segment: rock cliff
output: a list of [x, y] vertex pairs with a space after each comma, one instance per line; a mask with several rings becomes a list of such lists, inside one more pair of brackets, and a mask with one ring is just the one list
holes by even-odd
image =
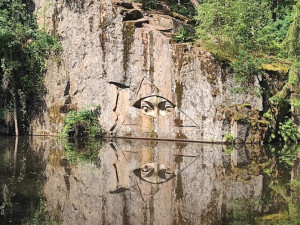
[[[260, 111], [262, 111], [262, 98], [251, 94], [233, 94], [231, 90], [233, 86], [233, 81], [230, 75], [230, 68], [223, 62], [218, 61], [213, 55], [190, 43], [175, 43], [171, 36], [182, 26], [188, 26], [184, 22], [158, 12], [146, 12], [142, 10], [139, 4], [135, 3], [94, 0], [81, 1], [77, 0], [34, 0], [39, 25], [45, 27], [48, 31], [58, 35], [63, 49], [61, 54], [47, 60], [47, 72], [45, 76], [45, 86], [47, 93], [44, 98], [45, 104], [43, 111], [33, 121], [31, 125], [31, 133], [37, 135], [51, 135], [60, 132], [64, 115], [70, 110], [78, 109], [95, 104], [101, 105], [102, 109], [100, 118], [100, 122], [110, 135], [131, 137], [169, 139], [179, 139], [205, 141], [224, 141], [224, 135], [230, 133], [242, 142], [258, 142], [262, 140], [264, 130], [259, 127], [265, 122], [260, 120]], [[259, 87], [259, 80], [253, 80], [251, 84], [254, 90]]]

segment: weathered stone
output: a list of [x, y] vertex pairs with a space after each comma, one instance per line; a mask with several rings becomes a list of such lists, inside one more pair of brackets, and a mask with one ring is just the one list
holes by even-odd
[[[47, 63], [47, 73], [45, 79], [45, 86], [47, 90], [44, 112], [32, 122], [31, 130], [36, 134], [47, 132], [54, 134], [61, 131], [65, 109], [62, 114], [58, 109], [71, 99], [72, 107], [80, 109], [88, 105], [97, 104], [102, 105], [102, 111], [99, 119], [104, 128], [112, 135], [143, 138], [182, 139], [205, 141], [224, 141], [224, 134], [231, 133], [242, 140], [248, 140], [246, 136], [256, 132], [259, 140], [260, 134], [258, 129], [252, 129], [251, 124], [252, 120], [247, 120], [243, 126], [237, 126], [238, 105], [247, 103], [245, 118], [262, 110], [262, 98], [251, 94], [233, 94], [230, 90], [233, 86], [233, 80], [229, 73], [229, 67], [219, 62], [210, 54], [190, 44], [175, 44], [170, 37], [158, 30], [169, 29], [176, 32], [183, 23], [169, 16], [155, 15], [144, 19], [150, 23], [146, 24], [136, 19], [142, 18], [142, 11], [135, 9], [125, 12], [123, 7], [117, 6], [109, 1], [85, 1], [82, 6], [80, 12], [69, 8], [63, 0], [52, 1], [49, 5], [46, 0], [35, 0], [39, 24], [44, 24], [49, 31], [54, 30], [59, 37], [63, 48], [63, 52], [59, 59], [49, 59]], [[253, 84], [249, 84], [254, 90], [260, 86], [257, 79]], [[124, 21], [124, 15], [128, 15], [128, 19], [134, 21]], [[40, 16], [41, 9], [45, 11], [44, 16]], [[55, 14], [55, 24], [51, 23]], [[121, 15], [122, 9], [125, 14]]]
[[140, 20], [136, 22], [135, 23], [135, 27], [140, 28], [144, 25], [142, 24], [149, 24], [149, 20]]

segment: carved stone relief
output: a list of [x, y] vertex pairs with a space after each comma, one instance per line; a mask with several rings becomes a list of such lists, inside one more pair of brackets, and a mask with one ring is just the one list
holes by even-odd
[[150, 96], [142, 98], [135, 102], [133, 106], [136, 108], [138, 108], [140, 113], [150, 116], [154, 117], [163, 116], [170, 116], [172, 112], [173, 113], [175, 105], [175, 104], [171, 102], [165, 98], [161, 96], [157, 96], [153, 95], [155, 96]]
[[[147, 138], [161, 138], [172, 139], [180, 137], [184, 138], [186, 137], [185, 133], [200, 133], [199, 130], [200, 126], [175, 103], [176, 97], [172, 90], [165, 90], [165, 93], [148, 79], [147, 77], [143, 77], [141, 81], [136, 85], [131, 86], [112, 81], [108, 83], [117, 87], [117, 94], [115, 97], [116, 104], [112, 110], [116, 115], [116, 120], [110, 129], [111, 135], [136, 137]], [[127, 92], [127, 99], [125, 99], [123, 93]]]

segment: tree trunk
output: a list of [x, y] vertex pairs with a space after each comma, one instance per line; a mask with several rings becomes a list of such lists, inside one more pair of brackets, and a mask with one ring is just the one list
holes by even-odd
[[197, 8], [200, 4], [199, 4], [198, 0], [190, 0], [190, 1], [193, 5], [196, 10]]
[[13, 98], [14, 104], [14, 117], [15, 131], [15, 136], [19, 136], [18, 124], [17, 115], [17, 106], [16, 97], [15, 94]]
[[272, 19], [274, 21], [276, 21], [277, 16], [275, 10], [277, 8], [278, 4], [277, 0], [273, 0], [272, 3], [271, 7]]
[[14, 157], [14, 176], [16, 176], [17, 161], [17, 157], [18, 147], [18, 138], [20, 137], [16, 136], [15, 138], [15, 142]]

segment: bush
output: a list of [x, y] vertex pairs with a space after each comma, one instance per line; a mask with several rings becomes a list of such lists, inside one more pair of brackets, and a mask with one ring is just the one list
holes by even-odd
[[63, 132], [60, 134], [61, 141], [64, 147], [64, 154], [66, 158], [70, 164], [83, 163], [92, 163], [99, 167], [100, 165], [100, 160], [98, 156], [100, 149], [105, 145], [105, 140], [103, 139], [98, 140], [97, 137], [103, 137], [107, 133], [104, 129], [99, 123], [98, 118], [100, 114], [101, 107], [98, 105], [94, 105], [91, 107], [86, 107], [80, 110], [76, 111], [70, 111], [66, 116], [64, 120]]
[[195, 16], [196, 15], [196, 11], [193, 5], [189, 2], [178, 5], [177, 1], [176, 3], [172, 4], [171, 7], [172, 10], [186, 17], [191, 18]]
[[297, 128], [293, 123], [292, 119], [286, 117], [286, 120], [282, 123], [281, 121], [279, 124], [279, 130], [278, 132], [282, 139], [286, 142], [297, 142], [299, 135]]
[[255, 58], [250, 54], [246, 51], [242, 51], [236, 56], [236, 60], [233, 62], [231, 64], [233, 71], [233, 75], [234, 83], [238, 85], [240, 85], [235, 87], [236, 92], [249, 92], [253, 91], [253, 86], [256, 75], [257, 76], [262, 73], [260, 67], [263, 62], [265, 62], [265, 60], [261, 58]]
[[[296, 3], [292, 0], [279, 3], [277, 1], [277, 5], [274, 9], [272, 3], [268, 0], [255, 1], [233, 0], [203, 0], [198, 9], [198, 15], [196, 18], [198, 22], [197, 32], [200, 38], [214, 42], [223, 51], [229, 52], [232, 55], [238, 54], [241, 49], [254, 51], [260, 51], [268, 54], [282, 56], [286, 55], [285, 50], [282, 45], [293, 18], [293, 7]], [[292, 29], [290, 29], [290, 33], [292, 33]]]
[[259, 48], [259, 44], [256, 40], [258, 37], [258, 31], [267, 25], [270, 19], [269, 17], [270, 9], [268, 5], [265, 1], [255, 1], [233, 0], [204, 0], [198, 9], [198, 16], [196, 17], [199, 25], [197, 30], [200, 38], [209, 40], [218, 44], [223, 50], [230, 51], [235, 54], [241, 49], [250, 49]]
[[180, 43], [189, 42], [193, 41], [194, 37], [194, 34], [185, 27], [181, 27], [178, 32], [174, 34], [174, 39], [175, 41]]
[[106, 132], [99, 123], [98, 118], [99, 114], [100, 116], [100, 111], [101, 107], [99, 106], [95, 106], [91, 109], [85, 108], [81, 110], [77, 111], [70, 111], [66, 116], [64, 121], [64, 125], [62, 135], [64, 137], [87, 137], [89, 138], [102, 137], [104, 136]]
[[234, 135], [230, 133], [226, 133], [225, 135], [224, 133], [224, 139], [227, 144], [234, 144], [235, 143], [235, 139]]

